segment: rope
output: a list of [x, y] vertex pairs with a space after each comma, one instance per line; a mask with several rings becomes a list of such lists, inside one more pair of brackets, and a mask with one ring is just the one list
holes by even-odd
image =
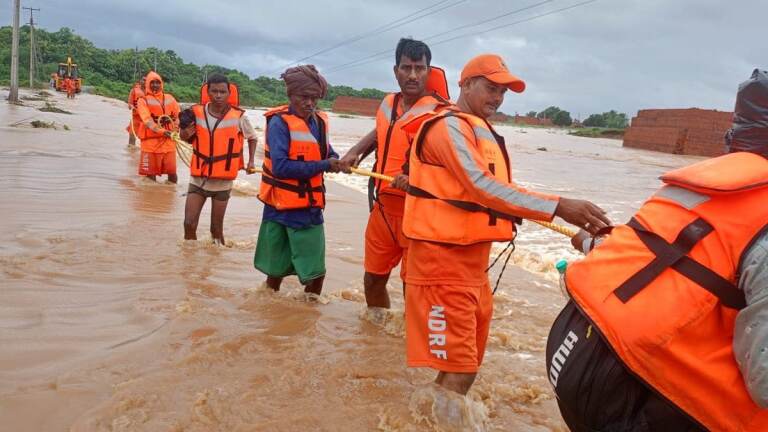
[[[530, 220], [533, 222], [554, 231], [569, 237], [574, 237], [577, 233], [573, 230], [563, 226], [548, 222], [544, 221], [536, 220]], [[351, 171], [356, 174], [371, 177], [382, 180], [390, 182], [395, 179], [393, 177], [374, 172], [367, 170], [356, 168], [351, 168]]]
[[132, 108], [131, 111], [130, 127], [132, 135], [133, 135], [134, 139], [138, 139], [134, 126], [134, 118], [135, 108]]

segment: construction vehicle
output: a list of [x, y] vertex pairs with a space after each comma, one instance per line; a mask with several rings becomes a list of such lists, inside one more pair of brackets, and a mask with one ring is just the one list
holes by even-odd
[[74, 84], [76, 93], [80, 93], [82, 86], [82, 80], [79, 76], [78, 65], [72, 62], [71, 57], [68, 57], [66, 63], [59, 63], [57, 74], [54, 74], [55, 88], [58, 91], [62, 91], [66, 92], [64, 85], [64, 81], [66, 78], [70, 78]]

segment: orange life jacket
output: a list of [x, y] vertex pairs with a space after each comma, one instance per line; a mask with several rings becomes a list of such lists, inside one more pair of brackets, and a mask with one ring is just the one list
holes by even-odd
[[245, 111], [235, 107], [231, 107], [224, 116], [211, 125], [205, 112], [205, 105], [192, 105], [195, 116], [196, 131], [195, 138], [192, 142], [193, 146], [193, 154], [190, 164], [190, 175], [215, 179], [231, 180], [236, 178], [239, 170], [244, 167], [242, 154], [244, 137], [238, 125]]
[[[169, 116], [175, 122], [175, 114], [168, 108], [176, 103], [175, 99], [170, 94], [161, 93], [163, 100], [151, 94], [146, 94], [142, 97], [146, 102], [147, 107], [152, 117], [153, 121], [162, 127], [159, 121], [160, 117], [165, 116]], [[142, 140], [154, 138], [160, 138], [164, 136], [162, 133], [158, 133], [154, 131], [147, 124], [143, 124], [138, 133]], [[173, 130], [173, 125], [164, 127], [168, 130]]]
[[[235, 107], [239, 107], [239, 90], [236, 84], [229, 82], [229, 91], [230, 93], [227, 101], [230, 106]], [[200, 92], [200, 104], [204, 105], [210, 102], [208, 94], [208, 84], [204, 83], [201, 87]]]
[[[474, 203], [463, 186], [450, 171], [443, 167], [422, 160], [422, 148], [427, 131], [439, 122], [452, 123], [465, 122], [469, 124], [474, 132], [475, 138], [470, 144], [477, 148], [489, 170], [500, 183], [511, 184], [510, 164], [503, 137], [497, 134], [489, 123], [477, 116], [453, 110], [445, 110], [440, 113], [433, 113], [416, 120], [422, 122], [415, 136], [410, 155], [409, 187], [405, 202], [405, 216], [403, 220], [403, 232], [407, 238], [461, 245], [466, 245], [483, 242], [512, 240], [515, 234], [514, 221], [519, 220], [515, 217]], [[408, 215], [420, 215], [414, 217]]]
[[[428, 95], [421, 98], [406, 112], [398, 117], [398, 110], [402, 97], [401, 93], [393, 93], [384, 97], [377, 111], [376, 118], [377, 143], [376, 152], [376, 159], [373, 171], [389, 176], [395, 176], [401, 173], [406, 162], [410, 141], [407, 133], [401, 127], [414, 118], [425, 113], [436, 112], [449, 105], [449, 102], [439, 96]], [[390, 182], [371, 178], [376, 194], [383, 192], [404, 197], [406, 192], [390, 187]]]
[[[272, 163], [269, 151], [268, 130], [268, 125], [265, 129], [265, 152], [259, 198], [263, 202], [274, 207], [279, 210], [300, 209], [313, 207], [324, 208], [325, 204], [325, 191], [323, 173], [319, 173], [308, 180], [301, 180], [275, 177], [272, 171]], [[281, 117], [287, 124], [290, 135], [288, 159], [299, 161], [318, 161], [327, 159], [330, 149], [328, 142], [328, 117], [324, 112], [316, 111], [316, 116], [321, 132], [321, 139], [319, 143], [312, 133], [306, 121], [298, 116], [289, 113], [289, 107], [285, 105], [271, 109], [265, 113], [267, 126], [271, 118], [276, 115]]]
[[706, 428], [716, 431], [768, 431], [768, 411], [758, 407], [749, 396], [732, 350], [734, 323], [738, 310], [745, 305], [744, 294], [737, 288], [741, 258], [752, 242], [768, 229], [768, 160], [752, 153], [733, 153], [676, 170], [662, 176], [665, 186], [646, 202], [628, 224], [616, 227], [609, 236], [584, 259], [568, 267], [566, 274], [567, 288], [578, 307], [600, 331], [623, 363], [644, 382]]

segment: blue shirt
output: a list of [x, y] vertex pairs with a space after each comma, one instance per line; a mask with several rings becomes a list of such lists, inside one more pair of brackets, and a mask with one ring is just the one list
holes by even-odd
[[[302, 161], [290, 160], [288, 156], [290, 143], [290, 134], [287, 124], [281, 117], [276, 115], [270, 118], [267, 129], [267, 137], [272, 165], [272, 171], [275, 178], [305, 180], [330, 169], [330, 164], [328, 160], [316, 161]], [[297, 229], [305, 228], [309, 226], [323, 224], [323, 214], [321, 208], [314, 208], [290, 210], [279, 210], [265, 203], [262, 219], [276, 222], [289, 227]], [[313, 115], [308, 122], [309, 129], [319, 143], [321, 140], [320, 124]], [[331, 148], [326, 158], [337, 158], [340, 156]], [[296, 114], [293, 110], [289, 108], [289, 113]]]

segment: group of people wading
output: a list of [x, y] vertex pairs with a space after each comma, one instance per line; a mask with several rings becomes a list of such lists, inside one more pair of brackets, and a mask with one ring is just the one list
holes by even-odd
[[[493, 298], [486, 271], [493, 242], [512, 242], [522, 219], [550, 221], [556, 216], [583, 229], [571, 242], [588, 255], [568, 267], [565, 282], [570, 299], [552, 326], [546, 350], [546, 370], [565, 422], [575, 431], [686, 431], [691, 430], [768, 431], [768, 277], [768, 118], [754, 118], [768, 113], [768, 77], [758, 70], [742, 87], [751, 100], [738, 100], [727, 154], [663, 174], [661, 187], [626, 224], [613, 226], [603, 210], [590, 202], [526, 190], [515, 184], [505, 140], [487, 120], [501, 105], [507, 92], [524, 92], [525, 82], [513, 75], [499, 55], [483, 54], [469, 60], [461, 72], [459, 98], [451, 102], [444, 70], [432, 65], [430, 48], [421, 41], [401, 39], [396, 48], [393, 72], [401, 91], [384, 96], [376, 116], [376, 126], [341, 158], [331, 147], [329, 117], [316, 106], [326, 95], [328, 84], [312, 64], [289, 68], [283, 73], [289, 104], [267, 110], [263, 162], [259, 197], [264, 206], [253, 266], [267, 276], [266, 285], [278, 291], [284, 276], [296, 275], [307, 293], [321, 294], [325, 273], [324, 172], [348, 172], [370, 153], [375, 155], [374, 171], [394, 179], [370, 182], [371, 210], [365, 231], [364, 286], [368, 308], [390, 308], [387, 280], [399, 264], [405, 297], [407, 365], [437, 369], [436, 383], [447, 391], [467, 394], [483, 361], [493, 310]], [[233, 182], [241, 168], [253, 173], [257, 135], [237, 101], [236, 88], [221, 74], [211, 74], [203, 88], [203, 102], [182, 112], [157, 73], [151, 71], [131, 93], [132, 132], [141, 139], [140, 175], [177, 182], [174, 131], [193, 146], [184, 224], [185, 239], [195, 239], [199, 215], [207, 198], [212, 198], [211, 233], [215, 242], [224, 243], [223, 219]], [[248, 141], [248, 162], [244, 160], [244, 141]]]

